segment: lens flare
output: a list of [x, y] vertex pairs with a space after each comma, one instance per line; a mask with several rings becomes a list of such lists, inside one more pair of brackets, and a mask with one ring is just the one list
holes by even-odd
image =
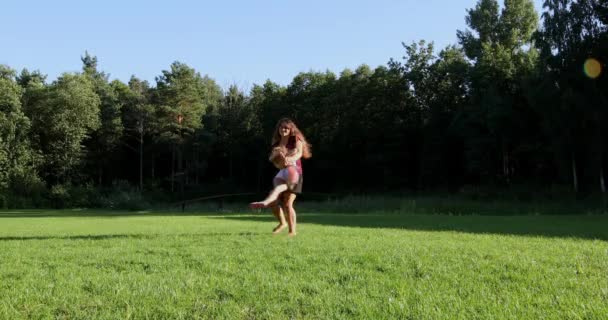
[[602, 67], [601, 63], [597, 60], [593, 58], [590, 58], [585, 61], [584, 66], [584, 73], [590, 78], [594, 79], [600, 76], [600, 75], [602, 71]]

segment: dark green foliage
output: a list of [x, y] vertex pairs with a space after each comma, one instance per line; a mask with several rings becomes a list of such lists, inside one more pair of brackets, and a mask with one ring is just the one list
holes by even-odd
[[[605, 71], [608, 58], [608, 6], [602, 1], [545, 0], [541, 26], [531, 0], [505, 0], [502, 6], [495, 0], [481, 0], [466, 13], [467, 30], [458, 30], [458, 43], [436, 51], [432, 42], [421, 41], [404, 44], [404, 56], [374, 68], [364, 65], [338, 73], [312, 71], [299, 73], [286, 87], [270, 81], [253, 86], [249, 92], [232, 85], [223, 92], [213, 79], [178, 61], [156, 78], [156, 87], [133, 76], [127, 85], [100, 71], [97, 58], [85, 51], [82, 74], [65, 74], [49, 85], [41, 72], [24, 70], [18, 75], [8, 67], [0, 66], [0, 199], [2, 207], [102, 207], [139, 209], [156, 202], [172, 202], [202, 194], [252, 192], [263, 192], [269, 188], [275, 169], [266, 160], [275, 124], [280, 117], [292, 117], [312, 145], [313, 158], [304, 161], [305, 193], [422, 192], [451, 192], [480, 200], [503, 197], [524, 201], [543, 196], [546, 189], [579, 191], [578, 197], [606, 191], [608, 155], [608, 78]], [[604, 70], [597, 78], [589, 78], [582, 69], [589, 57], [598, 61]]]
[[[17, 82], [14, 70], [0, 64], [0, 196], [0, 207], [8, 207], [14, 202], [35, 202], [40, 183], [36, 171], [40, 162], [40, 158], [33, 148], [28, 137], [31, 127], [31, 121], [22, 110], [21, 100], [23, 96], [23, 90]], [[31, 191], [32, 201], [26, 198]]]

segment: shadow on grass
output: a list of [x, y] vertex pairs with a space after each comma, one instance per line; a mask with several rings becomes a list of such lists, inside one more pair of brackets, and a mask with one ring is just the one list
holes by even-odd
[[84, 235], [62, 236], [14, 236], [0, 237], [0, 241], [12, 241], [35, 240], [105, 240], [109, 239], [130, 238], [147, 238], [150, 236], [140, 235], [134, 235], [118, 234], [116, 235]]
[[6, 210], [4, 211], [0, 210], [0, 219], [5, 218], [50, 218], [73, 217], [85, 218], [88, 217], [93, 218], [130, 217], [166, 216], [214, 216], [226, 214], [221, 212], [211, 212], [189, 211], [184, 212], [176, 211], [130, 211], [108, 210], [82, 209], [75, 209], [73, 210]]
[[[327, 213], [304, 213], [298, 215], [298, 223], [348, 227], [400, 229], [423, 231], [449, 231], [486, 234], [521, 235], [555, 237], [571, 237], [585, 239], [591, 239], [608, 240], [608, 215], [496, 215], [449, 215], [445, 214], [361, 213], [357, 214]], [[179, 212], [159, 211], [110, 211], [88, 210], [8, 210], [0, 212], [0, 218], [34, 218], [89, 217], [93, 218], [102, 217], [138, 217], [203, 216], [217, 219], [238, 220], [257, 222], [275, 222], [274, 217], [268, 212], [252, 214], [192, 211], [183, 213]], [[111, 237], [129, 237], [136, 238], [138, 235], [110, 235], [90, 236], [83, 236], [14, 238], [6, 237], [0, 240], [31, 240], [56, 239], [79, 240], [85, 239], [94, 240], [102, 240]], [[227, 234], [198, 234], [204, 236], [252, 235], [248, 233], [231, 233]], [[194, 233], [187, 236], [196, 236]], [[145, 237], [150, 235], [139, 235]]]
[[151, 239], [159, 237], [168, 236], [174, 237], [179, 236], [195, 238], [234, 236], [253, 236], [268, 235], [265, 233], [243, 232], [230, 233], [224, 232], [217, 232], [215, 233], [203, 233], [181, 234], [122, 234], [88, 235], [53, 236], [10, 236], [0, 237], [0, 241], [17, 241], [40, 240], [103, 240], [127, 238], [130, 239]]
[[[421, 231], [449, 231], [484, 234], [519, 235], [554, 237], [570, 237], [586, 239], [608, 240], [608, 215], [572, 216], [482, 216], [416, 215], [394, 214], [308, 214], [298, 214], [298, 223], [346, 227], [371, 228], [402, 229]], [[275, 222], [275, 218], [270, 215], [263, 216], [236, 216], [214, 217], [219, 219], [242, 220], [261, 222]]]

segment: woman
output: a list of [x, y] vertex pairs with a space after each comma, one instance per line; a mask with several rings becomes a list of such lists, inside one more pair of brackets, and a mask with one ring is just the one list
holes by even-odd
[[[297, 194], [301, 193], [303, 180], [303, 174], [301, 158], [307, 159], [311, 157], [310, 146], [301, 132], [292, 120], [285, 118], [279, 120], [276, 126], [271, 140], [272, 148], [281, 148], [287, 151], [283, 158], [283, 162], [281, 168], [273, 180], [274, 188], [264, 201], [250, 203], [250, 207], [255, 209], [270, 207], [279, 223], [273, 230], [273, 234], [279, 234], [287, 225], [289, 228], [289, 236], [296, 236], [296, 213], [293, 206]], [[285, 222], [284, 211], [288, 212], [288, 218]], [[273, 153], [270, 160], [272, 161], [275, 154]]]

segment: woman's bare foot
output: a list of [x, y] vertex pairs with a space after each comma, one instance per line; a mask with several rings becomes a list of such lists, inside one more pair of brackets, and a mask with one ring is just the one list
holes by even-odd
[[296, 232], [289, 232], [288, 235], [288, 237], [295, 237], [296, 236]]
[[276, 234], [275, 235], [280, 233], [283, 229], [285, 229], [287, 225], [284, 223], [280, 223], [279, 225], [274, 228], [272, 234]]

